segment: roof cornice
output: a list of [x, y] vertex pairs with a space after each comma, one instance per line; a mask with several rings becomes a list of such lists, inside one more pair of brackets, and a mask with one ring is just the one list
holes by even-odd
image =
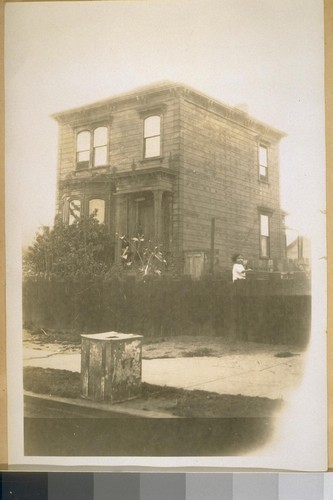
[[242, 126], [251, 129], [258, 134], [258, 140], [269, 138], [277, 141], [288, 135], [283, 132], [255, 118], [239, 108], [230, 106], [220, 100], [210, 97], [203, 93], [191, 87], [180, 83], [166, 82], [157, 83], [138, 88], [131, 91], [79, 107], [67, 110], [51, 115], [55, 120], [61, 123], [66, 123], [73, 126], [77, 126], [88, 121], [95, 121], [108, 119], [114, 113], [124, 106], [134, 105], [140, 108], [147, 106], [152, 105], [152, 100], [169, 98], [178, 96], [190, 101], [194, 104]]

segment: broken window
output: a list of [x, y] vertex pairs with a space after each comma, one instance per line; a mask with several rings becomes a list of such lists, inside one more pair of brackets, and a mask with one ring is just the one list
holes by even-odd
[[104, 223], [105, 221], [105, 201], [102, 199], [91, 199], [89, 202], [89, 215], [93, 215], [97, 219], [99, 223]]
[[68, 222], [69, 224], [73, 224], [74, 222], [79, 220], [81, 215], [81, 201], [78, 199], [72, 199], [69, 203], [69, 213]]

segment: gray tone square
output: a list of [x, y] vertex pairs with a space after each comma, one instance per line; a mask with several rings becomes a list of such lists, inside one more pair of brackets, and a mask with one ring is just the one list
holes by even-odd
[[48, 477], [48, 500], [93, 500], [93, 473], [69, 473], [50, 473]]
[[140, 500], [186, 500], [186, 495], [185, 491], [186, 487], [186, 477], [184, 473], [149, 473], [140, 475]]
[[233, 496], [233, 478], [231, 473], [188, 473], [186, 476], [186, 500], [232, 500]]
[[4, 472], [0, 474], [0, 498], [3, 500], [48, 500], [48, 474], [45, 472], [34, 473], [28, 472]]
[[278, 500], [278, 474], [268, 473], [233, 473], [233, 495], [232, 500]]
[[333, 473], [331, 472], [329, 473], [327, 473], [323, 474], [324, 482], [324, 497], [323, 495], [324, 500], [333, 500]]
[[324, 491], [324, 479], [322, 473], [285, 473], [283, 474], [279, 474], [279, 500], [322, 500]]
[[94, 473], [94, 500], [140, 500], [140, 475], [137, 473]]

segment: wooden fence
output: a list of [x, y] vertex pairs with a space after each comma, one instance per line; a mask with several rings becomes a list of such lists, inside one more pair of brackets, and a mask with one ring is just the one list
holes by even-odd
[[96, 333], [106, 331], [131, 332], [151, 337], [161, 337], [187, 335], [214, 335], [260, 342], [305, 345], [308, 341], [310, 329], [311, 303], [308, 281], [303, 276], [296, 280], [262, 276], [249, 278], [239, 290], [228, 280], [214, 280], [209, 278], [197, 281], [186, 279], [162, 279], [145, 282], [134, 279], [86, 282], [66, 282], [37, 280], [26, 280], [23, 284], [23, 313], [24, 327], [32, 329], [46, 329]]

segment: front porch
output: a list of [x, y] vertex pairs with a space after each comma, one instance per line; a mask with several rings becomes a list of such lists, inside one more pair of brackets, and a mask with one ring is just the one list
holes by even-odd
[[121, 237], [125, 237], [132, 244], [132, 239], [140, 237], [144, 242], [144, 246], [157, 247], [166, 254], [172, 247], [172, 214], [173, 192], [173, 176], [171, 172], [161, 168], [147, 170], [135, 172], [122, 172], [116, 175], [116, 189], [113, 194], [115, 202], [114, 207], [115, 213], [114, 228], [116, 236], [115, 245], [115, 262], [119, 262], [121, 253]]

